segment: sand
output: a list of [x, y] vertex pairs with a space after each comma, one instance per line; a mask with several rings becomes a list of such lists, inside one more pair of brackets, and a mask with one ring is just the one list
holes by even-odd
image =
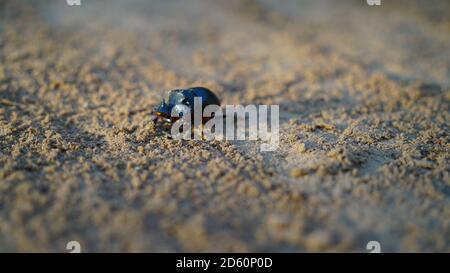
[[[441, 1], [382, 1], [382, 7], [369, 7], [362, 1], [260, 1], [124, 1], [83, 1], [81, 7], [69, 7], [62, 1], [1, 1], [0, 9], [0, 252], [64, 252], [67, 241], [79, 240], [83, 252], [179, 252], [183, 251], [278, 252], [344, 251], [366, 252], [367, 241], [379, 240], [383, 252], [450, 252], [450, 146], [449, 142], [450, 98], [450, 2]], [[260, 152], [260, 143], [253, 141], [181, 141], [169, 139], [151, 123], [150, 114], [164, 90], [198, 85], [210, 88], [227, 104], [280, 104], [280, 144], [275, 152]]]

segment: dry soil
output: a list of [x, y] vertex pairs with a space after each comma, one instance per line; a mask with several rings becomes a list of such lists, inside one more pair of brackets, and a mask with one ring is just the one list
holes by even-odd
[[[446, 1], [383, 1], [381, 7], [370, 7], [363, 1], [208, 1], [204, 0], [168, 1], [83, 1], [80, 7], [70, 7], [62, 0], [55, 1], [0, 1], [0, 252], [43, 251], [64, 252], [67, 241], [78, 240], [84, 252], [261, 251], [303, 252], [308, 251], [347, 251], [364, 252], [368, 241], [379, 240], [383, 251], [450, 251], [450, 146], [449, 142], [450, 58], [450, 3]], [[280, 104], [280, 146], [275, 152], [261, 152], [257, 141], [179, 141], [170, 139], [151, 124], [151, 108], [158, 103], [164, 90], [197, 85], [205, 86], [215, 91], [225, 104]]]

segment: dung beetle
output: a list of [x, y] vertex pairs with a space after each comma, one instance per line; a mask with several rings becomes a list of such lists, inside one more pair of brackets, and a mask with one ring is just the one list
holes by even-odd
[[179, 108], [187, 106], [193, 111], [194, 105], [194, 98], [200, 98], [202, 105], [202, 113], [206, 106], [211, 105], [216, 105], [220, 106], [220, 101], [216, 95], [210, 90], [206, 88], [202, 87], [193, 87], [185, 89], [175, 89], [168, 92], [162, 102], [154, 109], [156, 116], [155, 121], [159, 119], [163, 121], [167, 124], [171, 124], [180, 118], [175, 117], [171, 117], [172, 110], [176, 110], [179, 106]]

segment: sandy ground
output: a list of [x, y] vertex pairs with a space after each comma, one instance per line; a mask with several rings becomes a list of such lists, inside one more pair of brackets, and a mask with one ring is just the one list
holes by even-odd
[[[64, 252], [67, 241], [78, 240], [84, 252], [261, 251], [301, 252], [310, 251], [345, 251], [364, 252], [368, 241], [379, 240], [383, 251], [450, 251], [450, 146], [449, 142], [450, 58], [450, 3], [446, 1], [383, 1], [382, 7], [369, 7], [362, 1], [204, 1], [82, 1], [82, 7], [69, 7], [62, 1], [0, 1], [0, 252], [43, 251]], [[205, 86], [215, 91], [225, 104], [280, 104], [280, 146], [275, 152], [260, 152], [258, 142], [180, 141], [168, 139], [151, 124], [149, 116], [164, 90], [195, 85]]]

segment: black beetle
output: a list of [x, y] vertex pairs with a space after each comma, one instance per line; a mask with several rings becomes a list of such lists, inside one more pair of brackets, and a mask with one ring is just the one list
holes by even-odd
[[[181, 89], [177, 89], [169, 91], [166, 96], [160, 104], [156, 106], [154, 110], [156, 115], [156, 119], [161, 119], [165, 122], [169, 124], [174, 122], [180, 118], [176, 117], [171, 117], [172, 110], [177, 107], [184, 106], [188, 106], [193, 112], [194, 104], [194, 98], [200, 98], [202, 103], [202, 114], [205, 107], [209, 105], [215, 105], [220, 106], [220, 101], [216, 95], [210, 90], [206, 88], [202, 87], [191, 87], [193, 88]], [[205, 119], [202, 120], [205, 122]]]

